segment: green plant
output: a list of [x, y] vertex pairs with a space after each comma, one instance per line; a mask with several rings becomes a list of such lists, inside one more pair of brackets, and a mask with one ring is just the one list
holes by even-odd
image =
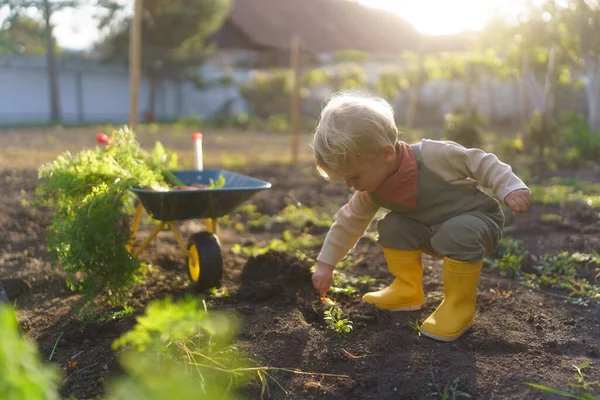
[[511, 277], [520, 277], [523, 275], [522, 266], [524, 252], [523, 243], [522, 241], [514, 239], [509, 236], [505, 236], [501, 240], [496, 250], [492, 255], [493, 259], [490, 264], [491, 269], [497, 268], [502, 276]]
[[220, 174], [217, 180], [215, 180], [211, 178], [209, 180], [209, 189], [213, 189], [220, 188], [224, 187], [226, 185], [226, 181], [223, 175], [224, 174]]
[[528, 284], [532, 286], [546, 286], [569, 290], [568, 301], [573, 304], [578, 304], [583, 306], [587, 306], [588, 302], [582, 299], [600, 299], [600, 286], [591, 283], [586, 279], [577, 276], [578, 269], [583, 266], [587, 268], [590, 265], [600, 266], [600, 256], [596, 254], [575, 253], [561, 252], [557, 254], [547, 254], [535, 260], [536, 261], [534, 267], [536, 274], [528, 276]]
[[523, 154], [524, 150], [524, 144], [521, 135], [517, 135], [513, 138], [501, 138], [496, 146], [499, 157], [509, 163], [514, 163], [519, 155]]
[[57, 388], [60, 372], [56, 367], [43, 365], [34, 342], [21, 336], [13, 307], [0, 303], [0, 332], [2, 332], [2, 339], [0, 343], [0, 397], [15, 400], [50, 400], [59, 399]]
[[243, 253], [249, 257], [264, 254], [271, 250], [291, 253], [296, 257], [303, 259], [307, 258], [303, 251], [305, 250], [318, 247], [322, 242], [322, 238], [305, 233], [294, 235], [291, 231], [287, 230], [283, 232], [281, 239], [274, 239], [265, 246], [257, 245], [249, 247], [243, 247], [239, 244], [235, 244], [232, 248], [232, 252], [235, 254]]
[[466, 147], [480, 147], [482, 143], [482, 137], [483, 131], [489, 124], [486, 118], [481, 114], [475, 111], [469, 112], [458, 111], [445, 115], [445, 123], [446, 135], [448, 139], [456, 142]]
[[538, 384], [530, 383], [523, 383], [526, 385], [530, 386], [548, 393], [555, 394], [564, 397], [582, 400], [597, 400], [600, 398], [592, 392], [600, 388], [600, 382], [589, 382], [585, 379], [587, 375], [584, 371], [589, 367], [592, 361], [588, 360], [585, 364], [577, 366], [578, 365], [573, 365], [575, 372], [575, 376], [569, 379], [569, 387], [580, 389], [578, 394], [574, 394], [561, 390]]
[[47, 240], [50, 257], [55, 266], [60, 266], [67, 274], [67, 283], [70, 288], [83, 291], [89, 300], [100, 294], [112, 305], [122, 304], [128, 296], [133, 286], [141, 281], [145, 271], [144, 264], [133, 258], [127, 246], [131, 235], [128, 216], [132, 214], [135, 197], [128, 187], [152, 187], [158, 190], [168, 190], [168, 185], [182, 184], [167, 170], [178, 163], [175, 156], [158, 143], [150, 154], [142, 150], [133, 132], [124, 128], [113, 133], [114, 141], [104, 149], [84, 150], [76, 154], [65, 152], [50, 163], [43, 165], [38, 172], [41, 182], [37, 189], [37, 195], [41, 205], [49, 205], [53, 211], [52, 221], [49, 227]]
[[353, 329], [353, 323], [349, 319], [344, 317], [342, 309], [333, 305], [332, 307], [325, 311], [324, 312], [324, 320], [328, 327], [338, 334], [341, 335], [346, 335], [350, 333]]
[[583, 202], [592, 207], [596, 207], [600, 206], [600, 196], [597, 191], [596, 193], [571, 185], [556, 184], [558, 185], [543, 186], [539, 185], [529, 185], [532, 193], [532, 201], [537, 203], [546, 204], [568, 204], [576, 202]]
[[264, 119], [274, 114], [283, 114], [287, 112], [288, 97], [291, 92], [293, 83], [293, 78], [292, 71], [288, 69], [274, 69], [266, 72], [257, 72], [249, 80], [242, 84], [241, 89], [241, 93], [243, 97], [251, 106], [253, 115]]
[[289, 126], [290, 128], [289, 121], [287, 115], [283, 114], [275, 114], [269, 116], [267, 120], [266, 125], [267, 129], [274, 132], [284, 132], [289, 131]]
[[563, 123], [565, 127], [562, 132], [567, 148], [575, 150], [572, 160], [580, 160], [597, 161], [600, 157], [600, 132], [595, 132], [591, 130], [584, 116], [576, 114], [563, 115]]
[[[430, 390], [435, 390], [429, 394], [429, 396], [438, 397], [443, 400], [454, 400], [462, 397], [466, 398], [470, 398], [472, 396], [470, 394], [459, 390], [460, 377], [457, 377], [451, 381], [445, 384], [443, 388], [440, 388], [436, 383], [432, 382], [427, 382], [426, 385]], [[432, 371], [431, 373], [432, 379], [435, 380]]]
[[419, 335], [417, 336], [421, 336], [421, 325], [418, 319], [414, 319], [416, 320], [413, 322], [409, 321], [408, 324], [411, 329]]
[[[209, 313], [203, 301], [197, 298], [187, 297], [176, 302], [169, 297], [163, 300], [150, 303], [144, 315], [138, 317], [136, 326], [113, 343], [113, 349], [128, 348], [122, 358], [125, 369], [129, 377], [120, 387], [134, 386], [137, 392], [146, 394], [159, 389], [161, 395], [155, 394], [151, 398], [174, 398], [165, 391], [174, 386], [165, 382], [157, 382], [156, 377], [162, 374], [162, 366], [168, 366], [167, 374], [177, 371], [186, 380], [176, 379], [178, 383], [187, 382], [184, 393], [194, 393], [206, 396], [232, 396], [231, 391], [250, 379], [247, 360], [233, 344], [233, 339], [238, 329], [236, 320], [229, 316], [213, 312]], [[155, 367], [160, 366], [160, 370]]]
[[525, 145], [533, 152], [537, 152], [540, 157], [544, 154], [545, 149], [551, 144], [556, 137], [558, 128], [557, 125], [553, 119], [549, 117], [544, 118], [544, 116], [539, 111], [535, 111], [528, 122], [524, 133]]

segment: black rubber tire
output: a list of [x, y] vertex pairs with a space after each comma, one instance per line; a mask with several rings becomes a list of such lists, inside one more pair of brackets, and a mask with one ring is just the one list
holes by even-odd
[[193, 284], [197, 290], [202, 291], [215, 287], [220, 288], [223, 268], [222, 249], [218, 237], [211, 233], [204, 231], [195, 234], [191, 236], [188, 242], [188, 250], [195, 246], [197, 250], [200, 263], [200, 273], [198, 280], [194, 280], [189, 267], [189, 256], [188, 259], [188, 273]]

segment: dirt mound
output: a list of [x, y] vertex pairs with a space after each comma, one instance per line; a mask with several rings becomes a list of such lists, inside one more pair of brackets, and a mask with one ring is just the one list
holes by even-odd
[[241, 275], [241, 285], [237, 295], [240, 300], [250, 300], [259, 302], [268, 300], [274, 297], [282, 296], [289, 298], [295, 298], [314, 290], [311, 281], [310, 263], [308, 262], [278, 251], [270, 251], [265, 254], [250, 258], [244, 268]]

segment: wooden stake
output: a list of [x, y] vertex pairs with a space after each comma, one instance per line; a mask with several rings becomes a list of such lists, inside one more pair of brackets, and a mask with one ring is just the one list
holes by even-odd
[[143, 4], [143, 0], [135, 0], [134, 13], [130, 34], [129, 64], [130, 86], [130, 127], [133, 132], [137, 134], [137, 129], [139, 109], [138, 105], [141, 67], [141, 39]]
[[301, 87], [300, 76], [300, 66], [301, 68], [300, 56], [301, 50], [300, 39], [297, 35], [293, 35], [291, 42], [291, 68], [293, 72], [293, 86], [291, 98], [290, 120], [292, 131], [292, 164], [297, 164], [299, 157], [299, 131], [300, 109], [300, 91]]

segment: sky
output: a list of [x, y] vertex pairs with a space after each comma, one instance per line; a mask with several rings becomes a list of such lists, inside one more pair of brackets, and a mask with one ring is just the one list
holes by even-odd
[[523, 3], [523, 0], [358, 0], [362, 3], [395, 12], [402, 16], [418, 30], [425, 34], [440, 35], [457, 33], [464, 30], [481, 30], [490, 16], [500, 14], [510, 16], [516, 15]]
[[[456, 33], [465, 30], [481, 30], [490, 15], [500, 13], [514, 16], [523, 0], [357, 0], [364, 4], [398, 13], [402, 16], [418, 30], [426, 34], [439, 35]], [[89, 48], [102, 35], [95, 27], [93, 17], [95, 10], [89, 7], [74, 11], [66, 10], [55, 15], [53, 21], [55, 25], [55, 33], [59, 46], [76, 50], [83, 50]], [[129, 6], [130, 8], [134, 0], [123, 0]], [[0, 22], [3, 18], [2, 10], [0, 10]]]

